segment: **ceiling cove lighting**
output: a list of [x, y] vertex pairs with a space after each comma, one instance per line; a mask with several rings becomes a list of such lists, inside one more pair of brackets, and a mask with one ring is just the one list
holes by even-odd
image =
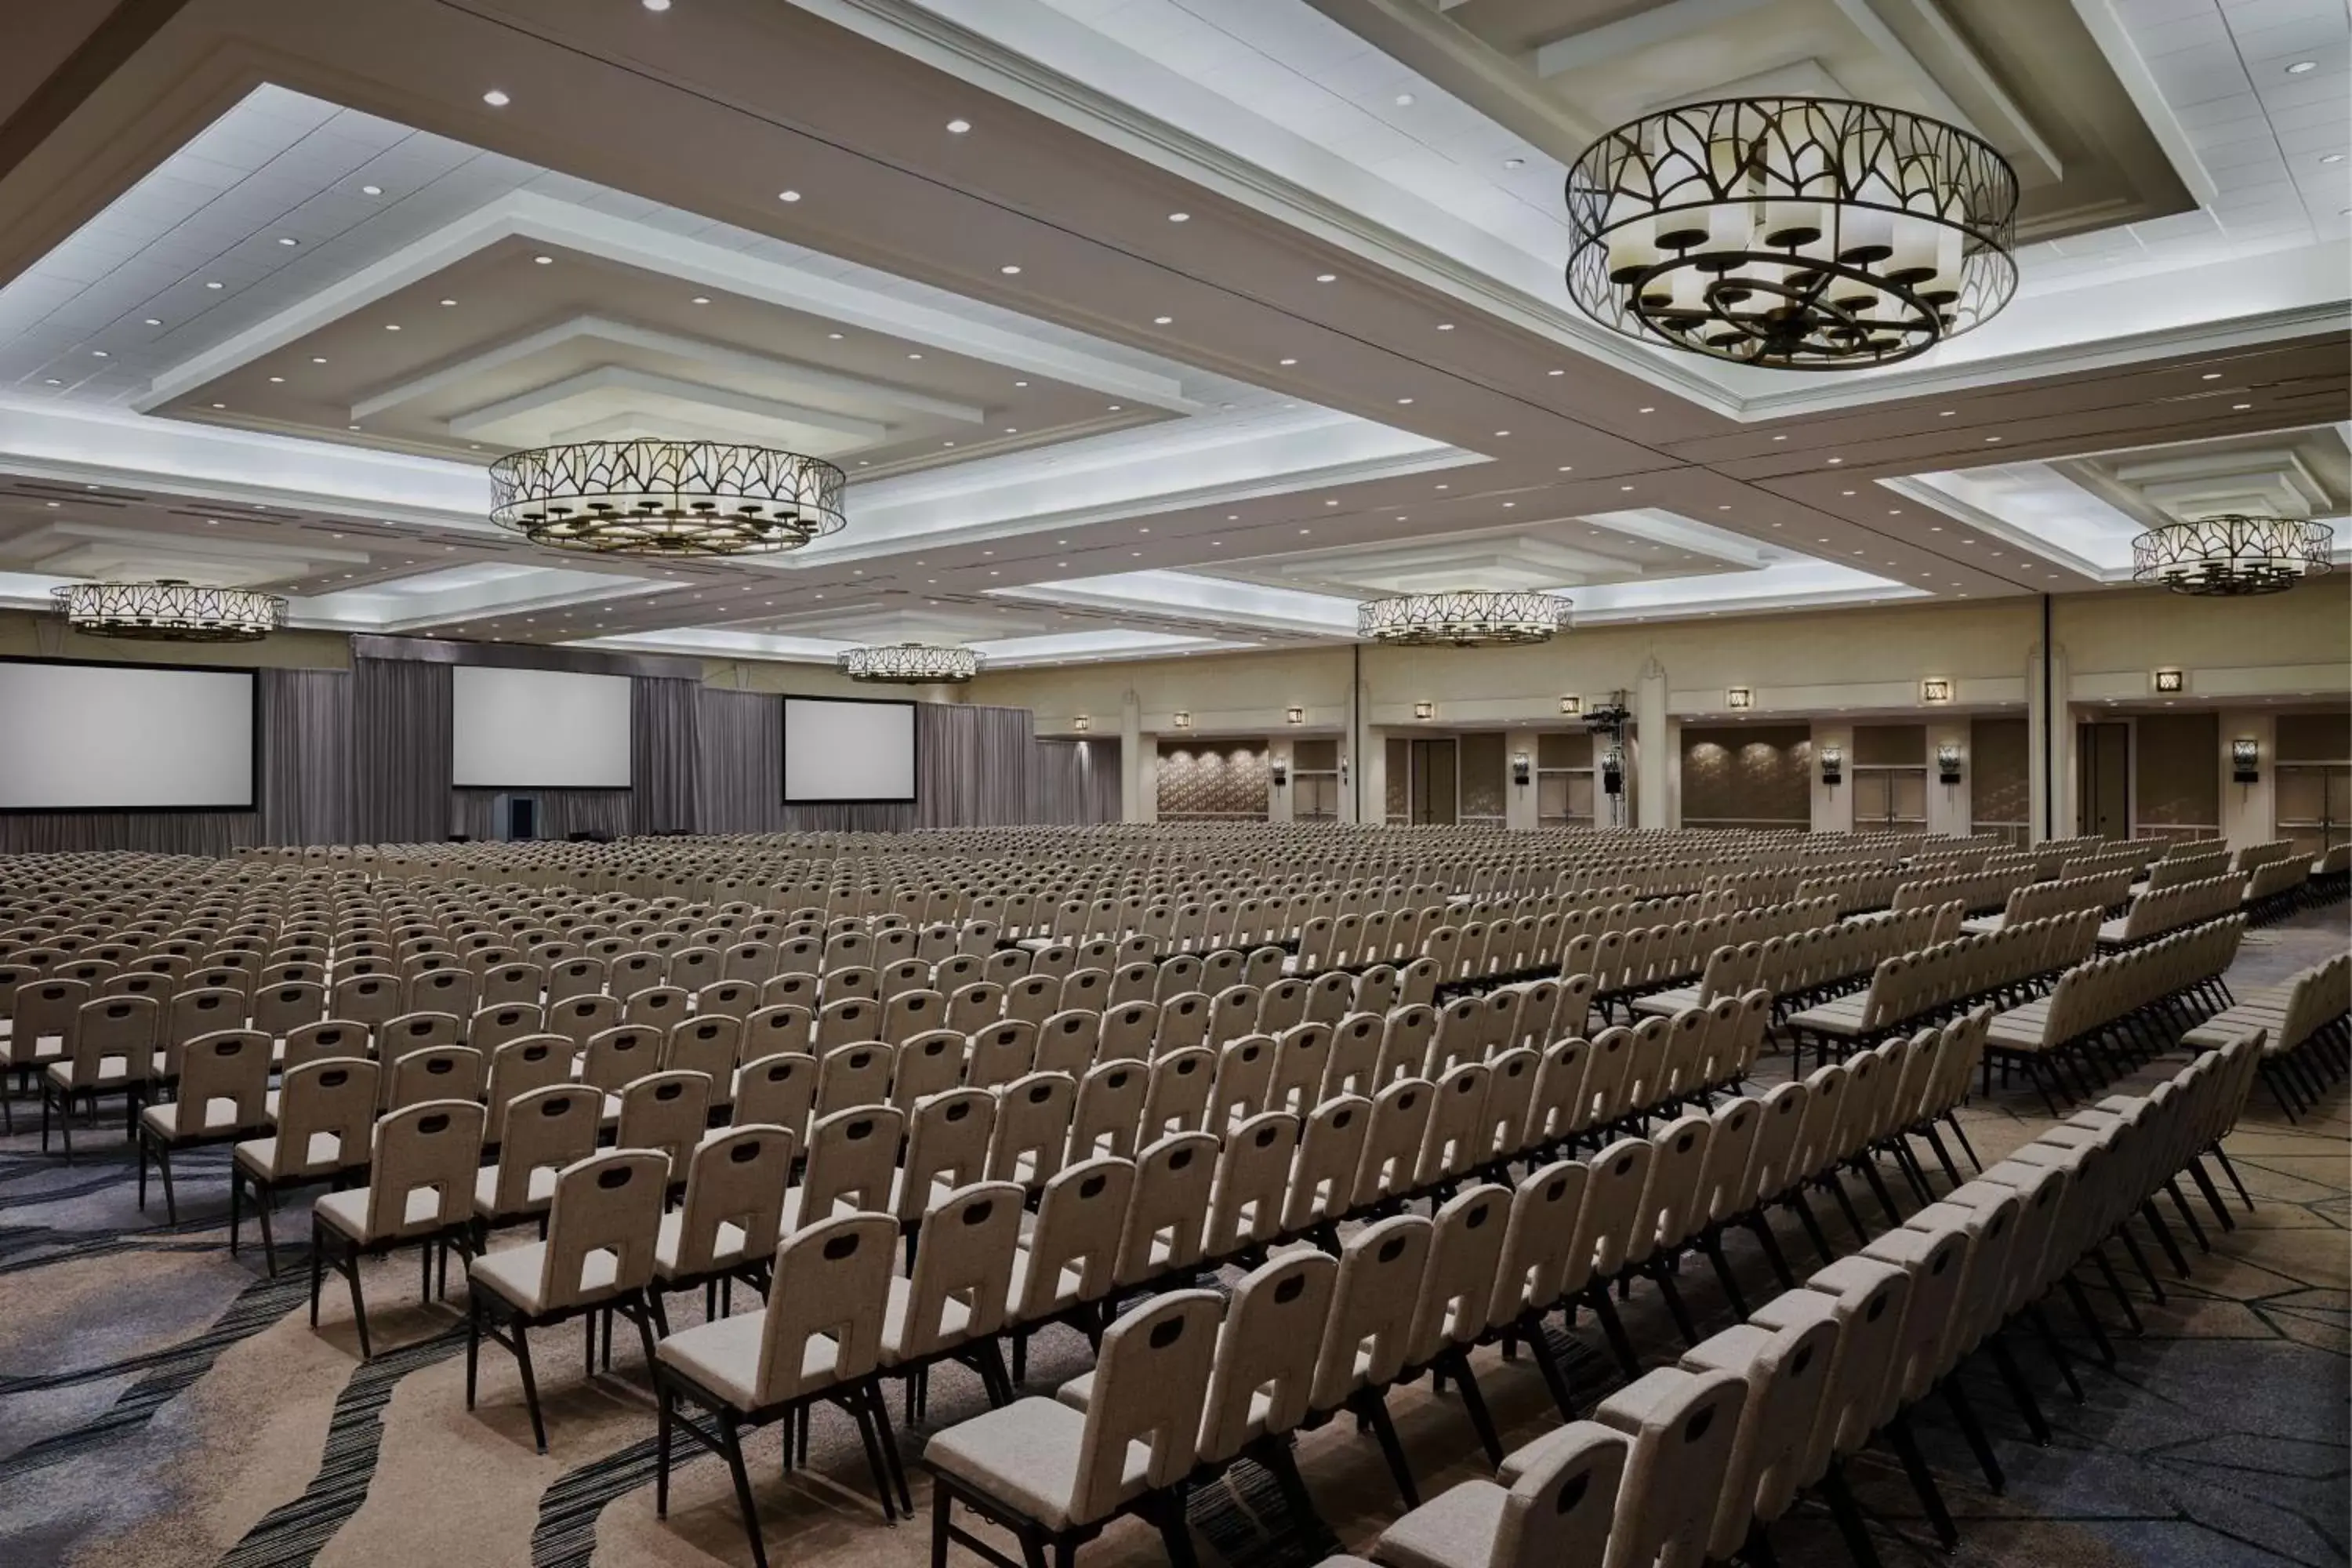
[[1465, 590], [1444, 593], [1405, 595], [1366, 602], [1359, 606], [1359, 637], [1366, 641], [1409, 646], [1441, 645], [1470, 647], [1542, 643], [1568, 626], [1571, 604], [1566, 597], [1535, 592]]
[[546, 547], [601, 553], [651, 556], [732, 555], [794, 550], [845, 526], [843, 469], [818, 458], [775, 448], [722, 443], [646, 439], [556, 446], [512, 453], [491, 464], [492, 521]]
[[2018, 184], [2012, 166], [1993, 147], [1962, 130], [1895, 109], [1839, 100], [1763, 98], [1685, 104], [1631, 121], [1600, 138], [1571, 165], [1565, 196], [1574, 241], [1566, 270], [1570, 292], [1587, 315], [1619, 333], [1720, 359], [1786, 370], [1851, 370], [1905, 361], [1993, 317], [2008, 303], [2017, 283], [2012, 250]]
[[961, 684], [975, 678], [982, 657], [968, 647], [908, 643], [846, 648], [837, 656], [837, 670], [853, 680], [900, 684]]
[[2172, 523], [2140, 534], [2133, 542], [2134, 580], [2195, 595], [2234, 596], [2284, 592], [2305, 578], [2328, 573], [2334, 532], [2326, 525], [2298, 520], [2225, 514]]
[[130, 640], [200, 643], [257, 642], [284, 625], [288, 602], [284, 597], [246, 590], [200, 585], [173, 579], [147, 582], [73, 584], [51, 590], [53, 605], [73, 630], [88, 636]]

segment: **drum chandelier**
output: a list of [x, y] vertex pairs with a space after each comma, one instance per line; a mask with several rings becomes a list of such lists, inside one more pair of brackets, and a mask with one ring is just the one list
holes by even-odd
[[710, 442], [643, 439], [565, 445], [516, 452], [491, 464], [492, 521], [540, 544], [565, 550], [646, 556], [729, 555], [791, 551], [845, 526], [843, 469], [815, 458], [768, 447]]
[[2137, 536], [2133, 544], [2135, 579], [2191, 595], [2230, 596], [2284, 592], [2307, 577], [2329, 572], [2333, 531], [2323, 524], [2296, 520], [2225, 514], [2168, 524]]
[[72, 629], [87, 636], [163, 642], [222, 643], [258, 641], [284, 625], [288, 601], [283, 597], [247, 590], [198, 585], [173, 579], [149, 582], [72, 584], [51, 590], [52, 603]]
[[838, 671], [854, 680], [901, 684], [958, 684], [971, 680], [978, 671], [982, 657], [969, 648], [913, 643], [853, 647], [837, 655]]
[[1844, 370], [1900, 363], [1982, 323], [2004, 308], [2017, 285], [2012, 245], [2019, 184], [2000, 152], [1968, 132], [1899, 110], [1837, 100], [1765, 98], [1691, 103], [1643, 117], [1601, 136], [1570, 167], [1565, 193], [1573, 244], [1566, 271], [1570, 294], [1590, 317], [1613, 331], [1711, 357], [1778, 370]]
[[1463, 591], [1406, 595], [1367, 602], [1359, 606], [1359, 636], [1362, 640], [1398, 645], [1445, 645], [1467, 647], [1542, 643], [1568, 625], [1571, 601], [1560, 596], [1535, 592]]

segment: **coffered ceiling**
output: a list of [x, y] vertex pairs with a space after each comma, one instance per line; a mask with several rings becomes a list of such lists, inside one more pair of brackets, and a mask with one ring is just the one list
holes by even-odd
[[[2329, 0], [185, 0], [175, 7], [59, 0], [89, 14], [82, 63], [0, 119], [0, 604], [80, 576], [169, 575], [287, 592], [298, 624], [819, 660], [866, 640], [966, 642], [1009, 664], [1344, 639], [1364, 595], [1456, 586], [1556, 588], [1598, 620], [2095, 588], [2126, 576], [2131, 532], [2199, 506], [2345, 514], [2347, 34]], [[1560, 179], [1584, 138], [1629, 113], [1721, 92], [1845, 92], [1965, 123], [2012, 158], [2025, 193], [2019, 299], [1988, 327], [1899, 369], [1811, 378], [1704, 363], [1603, 333], [1566, 301]], [[851, 474], [846, 530], [789, 556], [664, 563], [549, 554], [488, 525], [486, 463], [513, 447], [645, 435], [761, 442], [829, 458]]]

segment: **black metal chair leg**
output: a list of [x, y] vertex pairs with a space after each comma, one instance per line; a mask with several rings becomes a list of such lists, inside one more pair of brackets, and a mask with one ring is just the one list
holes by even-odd
[[1981, 1174], [1984, 1168], [1982, 1163], [1967, 1136], [1963, 1126], [1958, 1119], [1956, 1110], [1946, 1112], [1943, 1120], [1952, 1130], [1963, 1151], [1968, 1156], [1978, 1173]]
[[2052, 1440], [2051, 1430], [2007, 1346], [1997, 1336], [1988, 1340], [1986, 1347], [2012, 1401], [2036, 1445], [2046, 1447]]
[[1602, 1327], [1604, 1334], [1628, 1378], [1638, 1376], [1641, 1371], [1639, 1360], [1608, 1295], [1606, 1283], [1594, 1285], [1589, 1291], [1587, 1298]]
[[1842, 1463], [1833, 1460], [1818, 1487], [1829, 1506], [1856, 1568], [1882, 1568], [1882, 1563], [1843, 1475]]
[[720, 1436], [722, 1452], [729, 1465], [738, 1502], [756, 1568], [767, 1568], [767, 1561], [756, 1511], [742, 1456], [738, 1426], [733, 1412], [721, 1409], [715, 1414]]
[[2189, 1172], [2224, 1232], [2234, 1231], [2236, 1225], [2210, 1174], [2204, 1168], [2200, 1159], [2192, 1159], [2188, 1167]]
[[1383, 1399], [1377, 1391], [1366, 1390], [1353, 1401], [1355, 1411], [1370, 1426], [1408, 1510], [1421, 1506], [1421, 1498]]
[[[546, 1436], [528, 1342], [526, 1327], [519, 1317], [511, 1324], [512, 1344], [532, 1426], [536, 1449], [542, 1456], [547, 1452]], [[737, 1461], [740, 1469], [740, 1455]]]
[[1985, 1432], [1956, 1374], [1946, 1378], [1940, 1386], [1945, 1401], [1979, 1465], [1990, 1489], [1997, 1496], [2005, 1493], [2005, 1476]]
[[2211, 1247], [2210, 1241], [2180, 1189], [2177, 1177], [2165, 1182], [2165, 1190], [2191, 1235], [2193, 1240], [2202, 1253], [2210, 1253]]
[[1798, 1215], [1810, 1241], [1824, 1267], [1836, 1260], [1831, 1247], [1801, 1187], [1790, 1193], [1788, 1201]]
[[2034, 1327], [2067, 1386], [2072, 1398], [2078, 1405], [2084, 1402], [2085, 1394], [2074, 1371], [2073, 1355], [2054, 1329], [2040, 1303], [2036, 1302], [2026, 1307], [2024, 1315]]
[[1532, 1354], [1564, 1421], [1575, 1420], [1570, 1386], [1564, 1370], [1551, 1346], [1545, 1327], [1538, 1321], [1528, 1331], [1527, 1341]]
[[1749, 1315], [1744, 1297], [1729, 1267], [1718, 1235], [1709, 1231], [1700, 1244], [1736, 1316], [1743, 1320]]
[[[2116, 1363], [2115, 1349], [2102, 1321], [2098, 1316], [2088, 1295], [2078, 1281], [2069, 1276], [2062, 1282], [2070, 1301], [2091, 1335], [2103, 1365], [2112, 1370]], [[2129, 1310], [2128, 1298], [2119, 1297]]]
[[2254, 1206], [2245, 1186], [2221, 1146], [2217, 1142], [2210, 1150], [2235, 1188], [2246, 1211], [2252, 1214]]
[[1793, 1274], [1771, 1228], [1768, 1218], [1760, 1212], [1748, 1216], [1748, 1225], [1782, 1289], [1794, 1289]]
[[1903, 1414], [1898, 1411], [1884, 1430], [1917, 1496], [1943, 1550], [1948, 1552], [1957, 1548], [1959, 1533]]

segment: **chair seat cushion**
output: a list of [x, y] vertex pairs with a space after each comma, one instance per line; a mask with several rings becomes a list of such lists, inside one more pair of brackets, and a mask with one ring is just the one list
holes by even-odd
[[237, 1103], [233, 1100], [215, 1097], [200, 1108], [184, 1100], [144, 1106], [140, 1116], [142, 1127], [166, 1142], [234, 1137], [268, 1127], [268, 1121], [239, 1121]]
[[[1077, 1481], [1086, 1415], [1052, 1399], [1029, 1396], [949, 1428], [930, 1438], [924, 1454], [926, 1464], [1053, 1531], [1095, 1521], [1072, 1517], [1073, 1494]], [[1143, 1494], [1149, 1475], [1150, 1451], [1144, 1445], [1129, 1443], [1127, 1447], [1116, 1501], [1122, 1505]]]
[[400, 1230], [382, 1237], [370, 1233], [368, 1214], [370, 1188], [349, 1189], [322, 1194], [313, 1201], [313, 1215], [355, 1241], [365, 1245], [412, 1231], [434, 1228], [439, 1214], [439, 1196], [432, 1188], [420, 1186], [407, 1193]]
[[[674, 1332], [658, 1342], [657, 1359], [745, 1414], [759, 1409], [758, 1378], [766, 1316], [765, 1310], [734, 1314]], [[839, 1354], [835, 1340], [824, 1335], [814, 1335], [805, 1342], [800, 1385], [784, 1395], [823, 1387], [830, 1381]]]
[[[677, 1272], [684, 1235], [685, 1211], [672, 1210], [662, 1216], [656, 1238], [655, 1268], [657, 1276], [667, 1279]], [[720, 1221], [713, 1239], [710, 1268], [729, 1270], [744, 1265], [749, 1237], [741, 1227], [730, 1221]]]
[[1495, 1541], [1499, 1532], [1508, 1492], [1489, 1480], [1465, 1481], [1402, 1517], [1382, 1534], [1372, 1549], [1373, 1560], [1386, 1568], [1486, 1568]]
[[545, 1212], [551, 1206], [559, 1172], [553, 1167], [541, 1167], [530, 1171], [522, 1202], [517, 1207], [502, 1213], [495, 1206], [501, 1167], [492, 1165], [484, 1167], [478, 1173], [473, 1197], [475, 1212], [485, 1219], [499, 1220]]
[[[468, 1275], [475, 1287], [486, 1287], [509, 1305], [529, 1315], [546, 1310], [550, 1302], [541, 1293], [547, 1243], [533, 1242], [493, 1251], [473, 1262]], [[583, 1277], [579, 1291], [571, 1300], [575, 1303], [593, 1301], [614, 1292], [616, 1260], [611, 1251], [600, 1248], [588, 1252], [583, 1259]]]
[[79, 1091], [105, 1091], [125, 1088], [135, 1082], [143, 1081], [150, 1074], [133, 1072], [131, 1059], [120, 1056], [107, 1056], [100, 1058], [98, 1073], [88, 1082], [78, 1081], [75, 1063], [69, 1059], [53, 1060], [45, 1068], [49, 1082], [62, 1089]]

